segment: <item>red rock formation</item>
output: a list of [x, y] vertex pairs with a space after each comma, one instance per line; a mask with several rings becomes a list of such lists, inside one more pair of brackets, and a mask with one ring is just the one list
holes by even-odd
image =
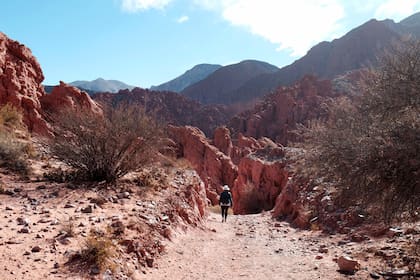
[[307, 212], [300, 201], [299, 193], [301, 189], [297, 183], [289, 179], [286, 185], [282, 190], [279, 196], [277, 197], [274, 208], [271, 215], [275, 218], [279, 218], [284, 219], [288, 221], [293, 225], [299, 228], [305, 229], [309, 227], [309, 217]]
[[96, 113], [102, 113], [102, 109], [94, 102], [86, 92], [82, 91], [75, 87], [66, 84], [60, 81], [60, 85], [54, 87], [51, 93], [40, 98], [42, 107], [43, 110], [47, 112], [57, 112], [65, 108], [70, 108], [80, 110], [85, 110]]
[[235, 182], [232, 192], [234, 199], [234, 212], [237, 214], [257, 213], [263, 210], [271, 210], [274, 206], [277, 197], [285, 186], [287, 182], [288, 173], [285, 168], [286, 164], [283, 158], [284, 154], [281, 149], [274, 144], [276, 146], [266, 146], [248, 155], [241, 159], [238, 168], [238, 176]]
[[226, 127], [219, 127], [215, 130], [214, 135], [214, 145], [222, 152], [226, 155], [230, 157], [231, 156], [232, 148], [233, 148], [229, 129]]
[[232, 162], [230, 158], [208, 142], [203, 132], [197, 128], [189, 126], [181, 127], [170, 126], [169, 131], [170, 135], [179, 146], [179, 155], [185, 158], [191, 163], [206, 185], [206, 190], [207, 196], [213, 204], [218, 204], [218, 194], [221, 190], [221, 186], [225, 184], [232, 186], [237, 175], [237, 167]]
[[41, 83], [44, 78], [42, 71], [39, 64], [28, 48], [16, 41], [10, 39], [4, 34], [0, 32], [0, 105], [9, 103], [22, 110], [24, 114], [24, 121], [30, 132], [37, 133], [43, 135], [49, 134], [49, 127], [47, 123], [41, 116], [41, 105], [38, 99], [45, 94]]
[[316, 118], [326, 114], [325, 109], [320, 106], [327, 98], [338, 95], [333, 89], [330, 81], [320, 81], [312, 76], [306, 76], [294, 85], [289, 87], [281, 87], [274, 93], [266, 97], [264, 101], [258, 105], [251, 111], [247, 111], [233, 118], [230, 125], [235, 132], [239, 132], [255, 138], [268, 137], [279, 143], [286, 144], [295, 137], [289, 132], [296, 128], [296, 124], [306, 122], [307, 120]]
[[190, 161], [206, 185], [207, 196], [213, 204], [217, 204], [222, 185], [227, 184], [231, 187], [234, 203], [234, 213], [239, 214], [254, 213], [272, 209], [278, 196], [287, 182], [288, 173], [285, 169], [284, 150], [269, 139], [265, 138], [258, 140], [241, 136], [236, 142], [238, 146], [233, 146], [230, 140], [230, 132], [225, 128], [220, 128], [216, 130], [214, 142], [219, 147], [236, 155], [239, 161], [238, 167], [232, 162], [231, 158], [209, 143], [205, 136], [198, 128], [190, 127], [173, 127], [169, 128], [171, 136], [179, 146], [179, 155]]

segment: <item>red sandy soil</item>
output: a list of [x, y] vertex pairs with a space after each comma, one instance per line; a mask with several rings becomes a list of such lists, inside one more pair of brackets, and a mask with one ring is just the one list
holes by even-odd
[[[175, 223], [176, 232], [172, 232], [170, 240], [163, 241], [164, 252], [160, 257], [153, 255], [153, 268], [145, 268], [146, 264], [132, 254], [120, 253], [119, 257], [112, 261], [116, 270], [110, 275], [103, 271], [99, 275], [88, 272], [70, 271], [66, 263], [71, 253], [79, 250], [92, 229], [107, 229], [114, 221], [121, 221], [126, 227], [123, 235], [115, 238], [133, 240], [139, 240], [145, 244], [148, 236], [165, 239], [152, 231], [158, 231], [156, 226], [150, 227], [150, 219], [154, 220], [167, 210], [167, 206], [163, 203], [163, 199], [174, 194], [173, 188], [151, 192], [146, 196], [132, 190], [130, 197], [118, 199], [113, 203], [108, 201], [103, 206], [97, 206], [88, 198], [109, 197], [119, 194], [108, 191], [100, 192], [93, 190], [72, 190], [61, 184], [45, 182], [29, 182], [1, 174], [0, 181], [9, 189], [19, 189], [15, 195], [0, 195], [0, 280], [77, 279], [155, 279], [268, 279], [371, 279], [369, 273], [390, 269], [384, 264], [384, 259], [396, 259], [400, 253], [407, 254], [405, 247], [407, 240], [419, 239], [419, 223], [413, 233], [405, 233], [400, 236], [372, 239], [359, 243], [344, 241], [345, 235], [325, 235], [320, 232], [294, 229], [288, 223], [274, 221], [269, 212], [253, 215], [229, 215], [227, 223], [222, 223], [220, 215], [212, 208], [205, 220], [194, 227], [179, 223]], [[338, 272], [338, 264], [333, 260], [343, 255], [348, 255], [359, 261], [362, 268], [353, 275], [344, 275]], [[60, 233], [70, 219], [75, 226], [75, 236], [66, 238], [60, 237]], [[92, 213], [84, 213], [79, 210], [89, 205], [93, 205]], [[72, 204], [75, 208], [66, 208], [65, 204]], [[28, 233], [22, 232], [22, 228], [28, 228]], [[37, 245], [41, 251], [34, 250]]]
[[[158, 262], [157, 267], [149, 272], [144, 279], [258, 279], [297, 279], [301, 280], [310, 279], [370, 279], [369, 272], [381, 270], [377, 260], [370, 255], [365, 250], [384, 247], [387, 242], [386, 238], [368, 241], [364, 243], [349, 243], [342, 245], [337, 244], [344, 236], [327, 236], [319, 232], [298, 230], [291, 228], [286, 222], [273, 222], [269, 213], [229, 216], [227, 223], [222, 223], [219, 214], [211, 213], [206, 223], [207, 230], [192, 229], [166, 245], [167, 253]], [[360, 262], [361, 270], [352, 275], [344, 275], [338, 272], [338, 267], [334, 259], [344, 254], [352, 256]]]

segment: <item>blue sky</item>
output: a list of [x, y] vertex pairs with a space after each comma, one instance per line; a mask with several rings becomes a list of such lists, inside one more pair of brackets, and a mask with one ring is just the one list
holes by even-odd
[[76, 80], [92, 80], [98, 77], [120, 80], [132, 85], [147, 87], [165, 82], [181, 74], [198, 63], [212, 63], [226, 65], [248, 59], [255, 59], [268, 62], [280, 67], [289, 64], [306, 53], [310, 47], [321, 41], [334, 39], [372, 18], [382, 19], [389, 18], [398, 21], [420, 10], [420, 0], [217, 0], [35, 0], [0, 0], [0, 31], [29, 47], [40, 62], [45, 76], [44, 84], [56, 84], [61, 80], [68, 82]]

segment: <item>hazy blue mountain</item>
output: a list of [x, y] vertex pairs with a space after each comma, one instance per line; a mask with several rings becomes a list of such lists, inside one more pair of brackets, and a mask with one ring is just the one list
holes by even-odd
[[183, 74], [174, 79], [157, 86], [152, 86], [150, 90], [161, 91], [165, 91], [180, 92], [187, 87], [193, 84], [202, 80], [207, 77], [215, 71], [222, 67], [221, 65], [211, 64], [199, 64], [188, 70]]
[[120, 81], [116, 80], [107, 80], [100, 78], [99, 78], [92, 81], [76, 81], [69, 83], [71, 85], [87, 91], [90, 92], [108, 92], [115, 93], [123, 89], [130, 89], [130, 90], [134, 88], [134, 86], [128, 85]]

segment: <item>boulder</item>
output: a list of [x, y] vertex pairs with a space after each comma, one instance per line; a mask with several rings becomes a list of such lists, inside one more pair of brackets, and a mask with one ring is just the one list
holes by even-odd
[[360, 264], [356, 261], [347, 256], [340, 256], [337, 261], [338, 266], [340, 271], [346, 273], [353, 273], [358, 270], [360, 269]]

